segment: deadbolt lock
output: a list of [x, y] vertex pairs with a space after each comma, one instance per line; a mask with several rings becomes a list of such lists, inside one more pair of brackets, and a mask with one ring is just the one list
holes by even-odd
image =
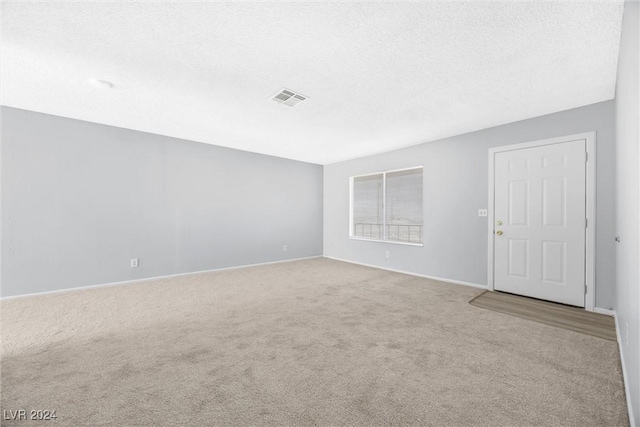
[[504, 233], [503, 232], [502, 230], [498, 230], [497, 232], [496, 230], [496, 234], [499, 236], [500, 236]]
[[499, 226], [503, 225], [503, 221], [499, 220], [495, 223]]

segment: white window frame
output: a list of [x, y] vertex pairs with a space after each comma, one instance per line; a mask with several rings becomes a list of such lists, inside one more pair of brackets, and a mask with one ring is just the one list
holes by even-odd
[[419, 169], [423, 169], [423, 193], [424, 191], [424, 166], [422, 165], [415, 166], [397, 169], [383, 171], [351, 176], [349, 180], [349, 238], [352, 240], [357, 240], [371, 242], [377, 242], [395, 244], [410, 246], [424, 246], [424, 198], [423, 201], [423, 216], [422, 243], [406, 242], [381, 239], [377, 239], [355, 236], [353, 226], [353, 207], [354, 185], [354, 179], [362, 177], [377, 175], [383, 175], [383, 196], [382, 200], [383, 218], [384, 225], [383, 230], [383, 234], [385, 238], [387, 233], [386, 226], [386, 174], [391, 173]]

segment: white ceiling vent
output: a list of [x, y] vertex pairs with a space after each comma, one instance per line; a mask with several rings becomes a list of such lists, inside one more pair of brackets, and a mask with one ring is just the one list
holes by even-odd
[[287, 89], [283, 89], [271, 98], [275, 102], [282, 104], [292, 107], [305, 100], [309, 98], [308, 97], [292, 91]]

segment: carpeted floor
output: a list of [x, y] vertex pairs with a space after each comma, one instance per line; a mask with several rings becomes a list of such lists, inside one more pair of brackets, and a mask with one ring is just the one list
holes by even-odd
[[2, 301], [1, 398], [2, 410], [56, 410], [56, 421], [3, 421], [1, 425], [119, 425], [197, 425], [380, 426], [384, 425], [511, 426], [552, 425], [579, 426], [628, 426], [617, 343], [472, 306], [468, 302], [480, 290], [319, 258], [294, 262], [151, 281], [128, 285]]

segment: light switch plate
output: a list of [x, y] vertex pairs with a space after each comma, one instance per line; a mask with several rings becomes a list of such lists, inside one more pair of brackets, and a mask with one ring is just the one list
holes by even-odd
[[487, 217], [488, 214], [488, 210], [486, 209], [478, 209], [478, 216], [481, 217]]

